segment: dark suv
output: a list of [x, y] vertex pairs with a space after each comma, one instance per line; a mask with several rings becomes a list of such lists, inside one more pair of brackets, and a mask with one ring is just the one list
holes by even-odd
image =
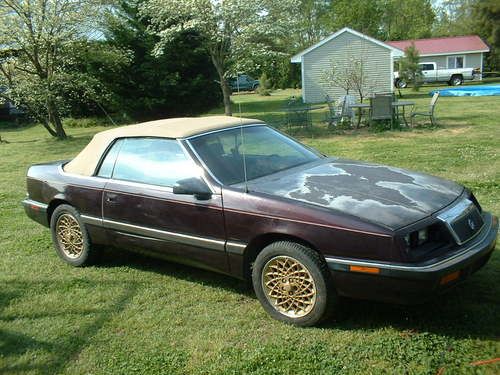
[[234, 91], [253, 91], [258, 87], [260, 83], [258, 79], [257, 81], [248, 75], [244, 74], [240, 75], [236, 78], [232, 78], [229, 80], [229, 84], [233, 92]]

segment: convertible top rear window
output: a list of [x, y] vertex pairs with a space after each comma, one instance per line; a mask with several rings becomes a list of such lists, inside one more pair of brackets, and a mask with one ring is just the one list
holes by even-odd
[[207, 166], [219, 181], [227, 185], [237, 184], [243, 182], [245, 178], [245, 164], [248, 181], [317, 160], [322, 156], [271, 128], [266, 126], [248, 126], [246, 127], [229, 129], [195, 137], [190, 140], [193, 147]]

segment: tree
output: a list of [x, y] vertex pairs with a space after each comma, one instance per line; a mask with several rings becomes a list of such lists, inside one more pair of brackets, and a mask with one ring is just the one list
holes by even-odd
[[304, 49], [316, 43], [328, 35], [332, 31], [330, 23], [331, 12], [329, 9], [329, 2], [324, 0], [288, 0], [289, 4], [285, 6], [285, 1], [281, 1], [279, 6], [274, 8], [280, 13], [281, 17], [288, 18], [288, 35], [292, 42], [290, 46], [293, 53]]
[[337, 0], [331, 2], [327, 23], [332, 32], [346, 26], [378, 39], [385, 40], [394, 40], [411, 39], [427, 37], [431, 35], [433, 23], [435, 18], [435, 13], [430, 0]]
[[476, 15], [477, 23], [477, 33], [485, 39], [489, 44], [491, 48], [491, 51], [487, 59], [488, 64], [490, 69], [500, 69], [500, 3], [496, 0], [483, 0], [481, 1], [477, 1], [474, 5], [474, 14]]
[[210, 109], [220, 104], [222, 100], [219, 85], [215, 82], [217, 74], [206, 51], [202, 48], [202, 44], [198, 34], [188, 30], [180, 32], [165, 46], [163, 53], [159, 56], [153, 56], [153, 49], [161, 38], [146, 31], [149, 25], [148, 19], [139, 15], [139, 7], [143, 0], [123, 0], [106, 14], [104, 32], [108, 45], [116, 49], [127, 51], [131, 59], [131, 64], [120, 71], [121, 78], [117, 79], [106, 70], [101, 71], [102, 79], [115, 94], [120, 107], [135, 118], [147, 119], [189, 114], [193, 115]]
[[477, 0], [445, 0], [436, 7], [436, 19], [433, 28], [433, 36], [451, 36], [466, 35], [476, 31], [477, 25], [477, 18], [474, 14], [474, 6]]
[[400, 59], [399, 64], [399, 72], [400, 78], [408, 82], [410, 82], [414, 91], [418, 91], [422, 83], [422, 75], [421, 70], [419, 64], [419, 59], [420, 59], [418, 50], [416, 48], [414, 42], [410, 46], [405, 49], [405, 53], [404, 57]]
[[263, 56], [269, 53], [273, 53], [269, 47], [268, 41], [273, 39], [275, 32], [285, 32], [279, 23], [268, 22], [276, 13], [269, 10], [266, 6], [277, 4], [277, 1], [227, 0], [223, 1], [201, 0], [148, 0], [141, 6], [142, 14], [150, 20], [151, 24], [150, 28], [160, 39], [155, 48], [155, 54], [160, 55], [164, 52], [165, 48], [179, 33], [190, 31], [199, 35], [204, 47], [209, 55], [218, 75], [226, 115], [232, 115], [230, 97], [231, 91], [227, 82], [229, 76], [248, 69], [248, 65], [252, 63], [252, 56]]
[[438, 18], [433, 30], [433, 36], [456, 36], [473, 34], [477, 34], [490, 44], [491, 51], [487, 56], [485, 65], [491, 70], [500, 69], [500, 5], [498, 1], [494, 0], [445, 0], [437, 9]]
[[2, 95], [7, 99], [24, 108], [40, 122], [52, 136], [60, 138], [67, 138], [61, 119], [61, 105], [64, 101], [57, 89], [67, 83], [67, 78], [61, 68], [66, 57], [65, 52], [70, 44], [78, 40], [89, 38], [91, 22], [96, 19], [96, 9], [97, 3], [93, 0], [0, 0], [0, 45], [3, 49], [3, 57], [0, 61], [0, 85], [6, 86], [7, 90]]
[[347, 61], [342, 62], [339, 64], [332, 61], [328, 70], [324, 71], [324, 81], [325, 89], [327, 90], [331, 87], [339, 87], [345, 90], [346, 95], [349, 95], [351, 91], [355, 91], [362, 103], [367, 94], [373, 91], [374, 83], [370, 80], [362, 58], [351, 55]]
[[425, 38], [430, 37], [432, 33], [432, 28], [436, 17], [431, 0], [379, 0], [382, 1], [383, 14], [381, 22], [382, 33], [381, 37], [385, 40], [399, 40]]
[[329, 20], [330, 28], [333, 32], [344, 27], [349, 27], [355, 30], [371, 36], [375, 38], [381, 37], [381, 29], [383, 14], [383, 1], [379, 0], [337, 0], [331, 2], [331, 8]]

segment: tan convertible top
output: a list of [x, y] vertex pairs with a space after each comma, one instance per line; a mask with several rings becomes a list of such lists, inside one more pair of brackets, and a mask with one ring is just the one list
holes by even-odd
[[153, 121], [132, 125], [124, 126], [97, 133], [86, 147], [71, 161], [64, 166], [64, 170], [69, 173], [90, 176], [93, 174], [102, 155], [110, 144], [117, 138], [130, 137], [138, 137], [142, 136], [149, 137], [184, 138], [203, 133], [233, 126], [264, 123], [260, 120], [225, 116], [210, 116], [208, 117], [186, 118], [176, 118]]

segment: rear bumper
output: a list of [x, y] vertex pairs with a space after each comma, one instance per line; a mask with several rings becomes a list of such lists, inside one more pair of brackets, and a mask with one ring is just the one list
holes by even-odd
[[25, 211], [28, 217], [37, 222], [47, 227], [49, 226], [47, 213], [48, 205], [30, 199], [26, 199], [22, 201], [22, 203]]
[[498, 219], [489, 213], [483, 213], [485, 224], [483, 228], [476, 238], [465, 244], [456, 248], [453, 252], [444, 257], [417, 264], [402, 264], [366, 261], [351, 259], [327, 257], [326, 261], [332, 273], [337, 290], [342, 295], [356, 298], [371, 299], [401, 303], [419, 303], [459, 282], [482, 267], [488, 260], [495, 247], [499, 226]]

